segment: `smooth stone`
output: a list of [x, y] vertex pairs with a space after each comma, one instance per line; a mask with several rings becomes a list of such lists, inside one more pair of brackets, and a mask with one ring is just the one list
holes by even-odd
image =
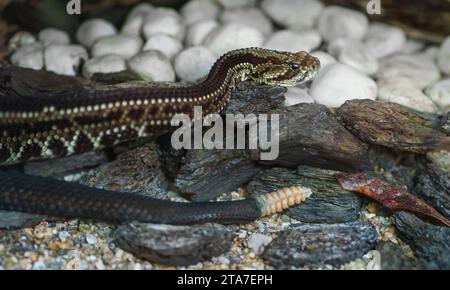
[[14, 51], [10, 58], [12, 64], [16, 66], [24, 68], [28, 68], [38, 70], [42, 69], [44, 65], [44, 48], [41, 43], [37, 42], [38, 43], [33, 43], [21, 46]]
[[323, 69], [328, 66], [337, 62], [336, 58], [329, 54], [325, 52], [321, 51], [313, 51], [311, 54], [319, 59], [321, 67], [321, 69]]
[[265, 35], [271, 34], [273, 30], [273, 25], [271, 21], [260, 9], [253, 7], [248, 7], [244, 8], [238, 8], [234, 9], [226, 10], [220, 15], [220, 19], [222, 23], [233, 23], [245, 25], [254, 28], [258, 30]]
[[79, 43], [87, 47], [91, 47], [97, 39], [107, 36], [115, 35], [117, 33], [116, 29], [113, 24], [103, 19], [97, 18], [93, 18], [88, 20], [87, 20], [81, 24], [77, 30], [76, 34], [76, 38]]
[[307, 166], [299, 166], [297, 171], [283, 168], [272, 168], [264, 171], [258, 174], [251, 180], [247, 186], [247, 191], [248, 195], [253, 197], [284, 188], [294, 186], [301, 186], [312, 189], [313, 194], [305, 202], [299, 205], [289, 208], [285, 213], [290, 217], [305, 223], [332, 223], [349, 222], [357, 220], [361, 203], [361, 199], [354, 194], [341, 188], [333, 175], [325, 170]]
[[48, 28], [41, 30], [38, 35], [38, 40], [46, 46], [50, 44], [69, 44], [70, 42], [70, 38], [68, 34], [68, 33], [62, 30], [54, 28]]
[[429, 58], [434, 61], [437, 62], [439, 55], [439, 47], [434, 45], [430, 45], [432, 46], [429, 46], [422, 52], [418, 54], [418, 55]]
[[217, 1], [220, 5], [226, 9], [230, 9], [246, 7], [253, 6], [256, 4], [256, 0], [231, 0], [233, 1], [225, 0], [217, 0]]
[[98, 73], [113, 73], [122, 71], [126, 70], [126, 63], [124, 58], [118, 55], [112, 54], [107, 55], [99, 56], [88, 60], [83, 67], [83, 76], [86, 78], [91, 78], [93, 74]]
[[184, 37], [185, 33], [185, 25], [181, 16], [173, 9], [160, 7], [162, 8], [157, 8], [149, 12], [145, 17], [142, 29], [144, 35], [146, 39], [150, 38], [153, 35], [162, 33], [169, 35], [181, 41]]
[[402, 50], [404, 46], [406, 41], [406, 37], [405, 32], [401, 29], [397, 27], [383, 23], [375, 22], [370, 25], [364, 42], [367, 48], [369, 54], [377, 58], [381, 58], [393, 54]]
[[186, 24], [190, 25], [198, 21], [214, 19], [218, 17], [220, 11], [220, 7], [216, 3], [215, 1], [209, 0], [190, 0], [181, 8], [180, 12]]
[[153, 224], [136, 223], [128, 225], [120, 226], [115, 232], [116, 242], [120, 248], [135, 255], [153, 263], [164, 265], [172, 265], [185, 266], [207, 261], [228, 251], [232, 245], [233, 235], [233, 226], [227, 226], [210, 223], [200, 225], [184, 226], [178, 226], [159, 224]]
[[424, 93], [437, 105], [445, 111], [450, 109], [450, 78], [446, 78], [432, 84], [425, 88]]
[[368, 50], [366, 46], [361, 42], [357, 42], [350, 45], [345, 45], [340, 52], [338, 58], [339, 62], [350, 66], [367, 75], [372, 75], [376, 73], [378, 69], [379, 65], [378, 61], [374, 54]]
[[448, 36], [444, 41], [440, 47], [439, 53], [438, 56], [438, 63], [439, 67], [444, 74], [450, 75], [450, 36]]
[[345, 101], [353, 99], [369, 99], [374, 100], [377, 95], [377, 85], [375, 81], [351, 67], [347, 65], [337, 63], [329, 66], [322, 70], [313, 82], [310, 89], [310, 94], [317, 103], [332, 107], [340, 107]]
[[169, 59], [173, 59], [183, 48], [183, 46], [180, 41], [168, 35], [164, 34], [155, 34], [148, 39], [145, 44], [142, 50], [144, 51], [149, 50], [158, 50], [164, 53]]
[[437, 82], [440, 78], [440, 73], [437, 66], [433, 60], [425, 56], [418, 54], [413, 55], [405, 54], [398, 54], [384, 59], [380, 61], [380, 67], [376, 75], [379, 80], [384, 79], [395, 79], [401, 77], [410, 79], [415, 85], [417, 87], [421, 89], [432, 83]]
[[320, 15], [323, 9], [323, 5], [320, 1], [312, 0], [263, 0], [261, 3], [261, 7], [265, 13], [266, 13], [278, 24], [282, 26], [297, 29], [311, 28], [315, 26]]
[[234, 24], [226, 24], [219, 27], [210, 32], [204, 41], [204, 46], [211, 50], [215, 56], [219, 57], [228, 52], [235, 49], [250, 47], [261, 47], [264, 41], [264, 36], [260, 31], [250, 27], [244, 25]]
[[247, 241], [247, 245], [254, 253], [258, 255], [262, 254], [265, 248], [273, 239], [271, 236], [266, 235], [258, 233], [254, 233], [249, 236], [249, 237]]
[[8, 51], [13, 51], [19, 48], [20, 47], [32, 44], [36, 42], [37, 41], [35, 36], [31, 33], [26, 31], [18, 31], [9, 39], [8, 44]]
[[86, 50], [83, 46], [77, 45], [51, 44], [45, 48], [44, 54], [45, 66], [46, 70], [54, 72], [58, 74], [74, 76], [78, 74], [79, 69], [83, 62], [88, 59], [88, 54]]
[[378, 86], [378, 100], [397, 103], [410, 108], [420, 111], [432, 113], [437, 111], [437, 108], [433, 101], [424, 94], [420, 88], [416, 87], [416, 84], [412, 80], [405, 78], [398, 77], [390, 79], [382, 79], [377, 82]]
[[339, 38], [344, 38], [361, 40], [365, 36], [368, 29], [368, 21], [367, 16], [360, 12], [346, 8], [332, 5], [333, 6], [327, 6], [320, 16], [318, 23], [318, 30], [326, 41], [330, 41]]
[[396, 233], [402, 240], [410, 245], [414, 252], [416, 257], [423, 261], [424, 269], [450, 269], [450, 228], [437, 226], [431, 224], [423, 221], [417, 217], [409, 213], [403, 212], [398, 212], [393, 215], [392, 218], [393, 223], [396, 228]]
[[365, 222], [350, 222], [352, 223], [329, 224], [300, 224], [291, 226], [288, 230], [284, 231], [268, 245], [262, 257], [271, 265], [279, 269], [289, 269], [293, 267], [316, 266], [327, 264], [336, 266], [341, 265], [362, 257], [375, 247], [378, 234], [376, 229], [371, 223]]
[[202, 44], [207, 35], [213, 30], [219, 26], [218, 22], [214, 20], [205, 20], [203, 21], [199, 21], [189, 26], [187, 30], [186, 37], [185, 41], [187, 45], [192, 46], [196, 46]]
[[126, 59], [130, 58], [135, 55], [141, 50], [143, 43], [142, 39], [139, 37], [119, 34], [115, 35], [103, 37], [95, 42], [92, 47], [91, 51], [92, 57], [102, 56], [110, 54], [115, 54], [120, 56]]
[[129, 13], [120, 30], [121, 34], [136, 36], [141, 36], [142, 26], [145, 18], [148, 13], [154, 9], [152, 5], [148, 3], [142, 3], [135, 6]]
[[301, 32], [297, 32], [289, 30], [282, 30], [278, 31], [271, 35], [264, 45], [265, 48], [277, 50], [295, 52], [304, 51], [308, 52], [318, 47], [322, 40], [320, 35], [317, 31], [313, 30], [309, 30]]
[[295, 105], [301, 103], [314, 103], [314, 99], [308, 94], [308, 90], [306, 89], [295, 87], [289, 87], [286, 93], [285, 94], [285, 100], [284, 105], [286, 106], [290, 106]]
[[337, 38], [328, 42], [326, 49], [329, 54], [337, 58], [340, 54], [343, 48], [348, 46], [357, 45], [361, 42], [359, 40], [343, 38]]
[[425, 42], [419, 40], [413, 39], [407, 39], [402, 48], [401, 51], [402, 54], [412, 54], [417, 53], [421, 51], [425, 48], [426, 44]]
[[157, 50], [149, 50], [140, 53], [128, 60], [128, 67], [135, 73], [139, 75], [143, 78], [151, 81], [160, 82], [165, 82], [163, 81], [171, 82], [175, 82], [175, 73], [169, 60], [166, 55], [161, 52]]
[[428, 160], [429, 160], [436, 166], [448, 172], [450, 172], [450, 150], [446, 151], [447, 150], [441, 150], [437, 151], [433, 151], [427, 152], [426, 156]]
[[195, 46], [186, 49], [176, 56], [174, 63], [174, 68], [177, 75], [181, 80], [189, 82], [194, 82], [207, 75], [215, 62], [216, 58], [208, 49], [202, 46]]
[[13, 230], [17, 229], [33, 227], [43, 221], [47, 217], [43, 216], [30, 214], [19, 212], [10, 211], [6, 211], [0, 210], [0, 230]]

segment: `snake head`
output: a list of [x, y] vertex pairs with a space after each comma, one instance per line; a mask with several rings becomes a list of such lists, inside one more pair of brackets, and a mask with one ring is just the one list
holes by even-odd
[[274, 50], [261, 50], [256, 52], [262, 61], [254, 65], [253, 69], [247, 77], [247, 80], [258, 84], [278, 86], [282, 86], [286, 87], [309, 81], [315, 78], [320, 69], [320, 63], [319, 59], [304, 51], [301, 51], [296, 53], [276, 51]]

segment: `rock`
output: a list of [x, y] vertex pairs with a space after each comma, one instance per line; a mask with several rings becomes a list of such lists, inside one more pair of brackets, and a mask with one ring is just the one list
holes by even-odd
[[339, 38], [355, 39], [360, 40], [364, 38], [368, 29], [368, 21], [367, 16], [360, 12], [346, 8], [332, 5], [333, 6], [327, 6], [320, 16], [318, 23], [318, 29], [322, 36], [326, 41], [330, 41]]
[[445, 111], [450, 109], [450, 78], [446, 78], [441, 80], [426, 87], [424, 91], [427, 96], [438, 106]]
[[128, 60], [128, 65], [131, 70], [135, 73], [139, 75], [143, 78], [151, 81], [160, 82], [168, 81], [169, 82], [175, 82], [175, 73], [169, 60], [166, 55], [161, 52], [157, 50], [149, 50], [140, 53]]
[[323, 9], [323, 5], [320, 1], [312, 0], [265, 0], [261, 2], [261, 8], [277, 23], [282, 26], [297, 29], [312, 28], [316, 23]]
[[331, 65], [324, 69], [320, 73], [313, 82], [310, 89], [310, 94], [317, 103], [332, 107], [337, 107], [343, 104], [345, 101], [353, 99], [375, 99], [377, 95], [377, 84], [370, 78], [361, 73], [355, 69], [347, 65], [337, 63]]
[[45, 46], [51, 44], [69, 44], [70, 42], [70, 38], [67, 32], [64, 31], [59, 29], [53, 28], [48, 28], [41, 30], [38, 35], [39, 41], [45, 45]]
[[422, 41], [414, 39], [407, 39], [402, 48], [401, 51], [402, 54], [412, 54], [417, 53], [423, 50], [423, 49], [426, 45], [426, 43]]
[[273, 25], [269, 18], [263, 13], [260, 9], [252, 7], [247, 7], [243, 8], [239, 8], [226, 10], [221, 14], [220, 19], [222, 23], [232, 23], [245, 25], [253, 28], [258, 30], [265, 35], [271, 34], [273, 30]]
[[333, 56], [338, 57], [344, 47], [355, 45], [360, 45], [361, 42], [359, 40], [343, 38], [337, 38], [330, 41], [327, 46], [327, 52]]
[[184, 37], [185, 31], [185, 27], [182, 19], [178, 13], [174, 9], [166, 8], [160, 7], [162, 8], [156, 8], [148, 13], [145, 18], [142, 29], [144, 35], [147, 40], [149, 38], [153, 35], [162, 33], [169, 35], [181, 41]]
[[158, 50], [164, 53], [169, 59], [173, 59], [183, 48], [181, 42], [174, 38], [168, 35], [164, 34], [155, 34], [148, 39], [145, 44], [142, 50], [144, 51], [149, 50]]
[[187, 45], [194, 46], [200, 45], [204, 40], [209, 33], [220, 25], [219, 24], [218, 22], [214, 20], [205, 20], [203, 21], [199, 21], [189, 26], [187, 32], [185, 41]]
[[108, 36], [98, 39], [93, 45], [91, 51], [93, 57], [102, 56], [110, 54], [115, 54], [120, 56], [126, 59], [130, 58], [137, 54], [142, 48], [143, 42], [141, 38], [136, 36], [124, 35], [119, 34], [117, 35]]
[[450, 172], [450, 151], [442, 150], [438, 150], [440, 151], [435, 151], [427, 152], [426, 156], [428, 160], [430, 160], [433, 164], [442, 169], [448, 172]]
[[79, 45], [69, 45], [55, 44], [51, 44], [46, 47], [44, 54], [45, 66], [46, 70], [54, 72], [58, 74], [74, 76], [78, 74], [81, 64], [88, 59], [88, 54], [85, 48]]
[[91, 47], [94, 42], [98, 39], [102, 37], [109, 36], [116, 34], [116, 28], [109, 22], [103, 19], [97, 18], [92, 18], [82, 23], [79, 27], [76, 33], [76, 38], [79, 43], [87, 47]]
[[350, 66], [367, 75], [372, 75], [376, 73], [379, 65], [377, 60], [372, 52], [361, 42], [357, 42], [350, 45], [345, 45], [339, 53], [338, 60], [342, 63]]
[[335, 224], [293, 225], [287, 231], [283, 231], [280, 236], [273, 240], [267, 247], [262, 257], [271, 265], [279, 269], [287, 269], [295, 267], [311, 266], [329, 264], [336, 266], [352, 261], [363, 256], [376, 245], [377, 232], [374, 226], [369, 223], [356, 222]]
[[119, 247], [135, 255], [151, 262], [166, 265], [171, 265], [186, 266], [209, 260], [213, 257], [218, 256], [226, 252], [230, 249], [233, 238], [233, 227], [208, 223], [208, 224], [188, 226], [180, 226], [149, 224], [134, 224], [121, 226], [115, 231], [116, 241]]
[[217, 1], [220, 5], [226, 9], [242, 8], [243, 7], [253, 6], [256, 4], [256, 0], [235, 0], [231, 1], [227, 0], [217, 0]]
[[204, 46], [211, 50], [215, 56], [219, 57], [225, 53], [232, 50], [240, 48], [251, 47], [258, 47], [262, 46], [264, 39], [263, 34], [259, 31], [253, 28], [244, 25], [234, 24], [226, 24], [210, 32], [206, 37], [204, 41]]
[[195, 46], [186, 49], [176, 56], [174, 61], [174, 65], [175, 71], [177, 75], [181, 80], [189, 82], [194, 82], [207, 75], [215, 62], [216, 58], [209, 50], [202, 46]]
[[24, 45], [15, 50], [10, 59], [12, 64], [16, 66], [24, 68], [28, 68], [38, 70], [42, 69], [44, 65], [44, 60], [43, 45], [40, 43], [33, 43]]
[[311, 53], [311, 54], [319, 59], [321, 67], [321, 71], [322, 70], [326, 67], [337, 62], [337, 60], [331, 55], [325, 52], [321, 51], [315, 51]]
[[10, 211], [6, 211], [0, 210], [0, 230], [11, 230], [23, 228], [33, 227], [43, 221], [47, 217], [43, 216], [30, 214], [18, 212]]
[[131, 10], [123, 24], [121, 30], [121, 34], [129, 35], [134, 36], [140, 36], [145, 17], [148, 13], [154, 9], [152, 5], [148, 3], [142, 3], [137, 5]]
[[380, 67], [377, 73], [377, 77], [379, 80], [384, 79], [394, 79], [399, 77], [408, 78], [415, 84], [415, 86], [421, 89], [430, 84], [439, 80], [440, 78], [440, 73], [438, 68], [433, 60], [422, 55], [399, 54], [383, 59], [380, 63]]
[[320, 35], [317, 31], [311, 30], [300, 32], [296, 32], [288, 30], [282, 30], [278, 31], [271, 35], [264, 45], [265, 48], [278, 50], [285, 51], [295, 52], [302, 51], [310, 51], [318, 47], [322, 41]]
[[190, 0], [181, 8], [180, 12], [183, 17], [186, 24], [189, 25], [199, 21], [205, 20], [216, 19], [220, 11], [219, 7], [214, 1], [208, 0]]
[[161, 171], [158, 155], [154, 148], [140, 147], [137, 149], [123, 153], [115, 160], [90, 171], [80, 179], [81, 183], [86, 185], [109, 190], [134, 193], [162, 199], [169, 199], [166, 190], [167, 186], [165, 178]]
[[431, 45], [427, 47], [422, 52], [417, 55], [422, 56], [428, 58], [434, 62], [437, 62], [439, 55], [439, 47], [434, 45]]
[[380, 254], [381, 270], [419, 270], [423, 268], [421, 261], [414, 257], [408, 256], [402, 246], [395, 244], [391, 242], [380, 242], [377, 246], [377, 250]]
[[289, 208], [285, 213], [290, 217], [306, 223], [335, 223], [355, 221], [359, 215], [359, 210], [361, 206], [361, 199], [356, 195], [341, 188], [332, 174], [316, 168], [305, 166], [299, 166], [297, 172], [293, 170], [281, 168], [273, 168], [262, 172], [256, 175], [249, 183], [247, 187], [247, 194], [250, 196], [257, 196], [269, 192], [283, 188], [297, 185], [306, 187], [311, 189], [313, 193], [310, 198], [303, 203], [297, 206]]
[[291, 106], [300, 103], [314, 103], [314, 102], [313, 98], [309, 95], [307, 90], [305, 89], [300, 88], [296, 87], [290, 87], [286, 93], [285, 96], [286, 99], [284, 103], [287, 106]]
[[379, 58], [385, 57], [392, 54], [400, 51], [404, 48], [406, 41], [406, 36], [403, 30], [397, 27], [383, 23], [375, 22], [370, 25], [365, 39], [365, 44], [367, 48], [368, 53], [374, 57]]
[[396, 77], [391, 79], [382, 79], [378, 81], [378, 100], [397, 103], [414, 109], [420, 111], [432, 113], [437, 111], [437, 107], [435, 105], [426, 95], [422, 93], [422, 90], [416, 87], [415, 83], [411, 80], [406, 78], [400, 77]]
[[444, 74], [450, 75], [450, 36], [445, 39], [445, 40], [442, 44], [439, 51], [438, 59], [438, 63], [439, 67]]
[[32, 33], [25, 31], [18, 31], [9, 39], [8, 44], [8, 51], [13, 51], [23, 46], [32, 44], [36, 42], [36, 38], [35, 37]]
[[409, 244], [414, 251], [416, 256], [423, 261], [423, 265], [425, 269], [450, 269], [450, 228], [435, 226], [421, 220], [417, 217], [409, 213], [403, 212], [398, 212], [393, 215], [392, 220], [396, 228], [397, 235], [404, 241]]
[[26, 174], [49, 177], [50, 176], [55, 178], [62, 179], [66, 175], [78, 172], [83, 169], [95, 167], [108, 161], [106, 154], [102, 151], [92, 151], [76, 155], [54, 159], [29, 162], [24, 164], [24, 171]]
[[112, 54], [107, 55], [95, 57], [89, 60], [84, 64], [83, 69], [83, 76], [86, 78], [91, 78], [93, 74], [98, 73], [113, 73], [122, 71], [126, 70], [126, 63], [124, 58], [118, 55]]
[[258, 233], [255, 233], [251, 234], [247, 241], [247, 245], [255, 254], [259, 255], [263, 253], [265, 247], [272, 241], [272, 237], [270, 236]]

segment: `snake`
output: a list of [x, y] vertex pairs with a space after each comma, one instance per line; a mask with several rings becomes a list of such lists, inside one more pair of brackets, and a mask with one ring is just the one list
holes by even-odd
[[[171, 130], [170, 121], [173, 116], [181, 113], [193, 116], [194, 106], [201, 106], [205, 115], [222, 112], [241, 82], [263, 85], [289, 87], [314, 79], [320, 68], [320, 60], [305, 51], [295, 52], [279, 51], [253, 47], [233, 50], [218, 58], [207, 76], [198, 82], [190, 84], [161, 84], [149, 83], [137, 86], [129, 85], [107, 85], [85, 86], [81, 89], [68, 93], [35, 95], [32, 89], [28, 94], [14, 95], [8, 88], [0, 87], [0, 166], [13, 165], [33, 160], [57, 158], [110, 147], [125, 142], [142, 138], [155, 138]], [[262, 196], [229, 201], [178, 202], [154, 198], [137, 194], [120, 192], [90, 187], [74, 182], [67, 182], [46, 177], [34, 176], [11, 170], [1, 170], [0, 175], [0, 209], [5, 210], [59, 217], [88, 219], [115, 222], [131, 221], [173, 224], [191, 224], [211, 222], [228, 223], [240, 223], [255, 220], [263, 216], [302, 202], [310, 195], [304, 188], [296, 187], [281, 189]]]

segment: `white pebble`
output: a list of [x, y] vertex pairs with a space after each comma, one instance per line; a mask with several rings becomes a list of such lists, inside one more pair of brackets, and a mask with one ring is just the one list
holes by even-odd
[[9, 51], [13, 51], [22, 46], [28, 45], [36, 42], [36, 39], [34, 35], [29, 32], [25, 31], [20, 31], [16, 33], [15, 33], [10, 39], [8, 43], [8, 49]]
[[173, 9], [161, 7], [153, 10], [146, 14], [144, 21], [142, 30], [144, 35], [146, 39], [150, 38], [153, 35], [163, 33], [171, 36], [181, 41], [184, 37], [185, 31], [185, 26], [184, 22], [179, 14]]
[[158, 50], [162, 52], [170, 59], [171, 59], [182, 50], [183, 47], [180, 41], [168, 35], [164, 34], [157, 34], [152, 36], [146, 41], [146, 42], [142, 50], [144, 51], [153, 49]]
[[285, 51], [295, 52], [302, 51], [310, 51], [316, 48], [320, 45], [321, 41], [321, 36], [317, 31], [313, 30], [308, 30], [300, 32], [297, 32], [289, 30], [282, 30], [274, 33], [267, 41], [264, 46], [265, 48], [278, 50]]
[[210, 0], [190, 0], [181, 8], [180, 12], [183, 17], [186, 24], [190, 25], [198, 21], [216, 19], [220, 11], [219, 7], [214, 1]]
[[43, 46], [40, 42], [36, 43], [33, 43], [22, 46], [15, 50], [10, 59], [12, 64], [19, 67], [25, 68], [29, 68], [37, 70], [42, 69], [44, 65]]
[[353, 68], [347, 65], [337, 63], [329, 66], [322, 70], [313, 82], [310, 90], [310, 94], [317, 103], [332, 107], [337, 107], [342, 105], [345, 101], [353, 99], [375, 99], [377, 95], [377, 85], [375, 81]]
[[450, 75], [450, 36], [448, 36], [442, 44], [439, 51], [438, 58], [438, 63], [439, 67], [444, 74]]
[[415, 86], [414, 82], [407, 78], [397, 77], [398, 78], [387, 79], [383, 79], [378, 81], [378, 89], [379, 87], [378, 99], [384, 101], [397, 103], [411, 108], [420, 111], [432, 113], [438, 111], [435, 105], [427, 96], [422, 93], [421, 89]]
[[264, 250], [265, 246], [266, 246], [272, 241], [272, 237], [270, 236], [258, 233], [253, 233], [248, 239], [247, 244], [250, 249], [256, 254], [261, 254]]
[[450, 109], [450, 78], [446, 78], [441, 80], [426, 87], [424, 91], [427, 96], [442, 109], [446, 110]]
[[199, 21], [189, 26], [187, 32], [185, 41], [187, 45], [192, 46], [196, 46], [201, 44], [209, 33], [220, 25], [219, 24], [218, 22], [214, 20], [205, 20], [203, 21]]
[[259, 9], [252, 7], [246, 8], [241, 8], [226, 10], [221, 14], [220, 19], [222, 23], [233, 23], [245, 25], [257, 29], [265, 35], [269, 35], [273, 30], [273, 25], [270, 19]]
[[311, 53], [311, 54], [319, 59], [321, 67], [321, 69], [323, 69], [328, 66], [337, 62], [337, 60], [331, 55], [325, 52], [321, 51], [315, 51]]
[[390, 25], [382, 23], [375, 22], [370, 25], [365, 39], [365, 43], [367, 47], [369, 53], [378, 58], [382, 58], [397, 52], [401, 51], [404, 46], [406, 42], [406, 36], [403, 30], [397, 27]]
[[407, 39], [403, 46], [401, 50], [401, 53], [406, 54], [411, 54], [416, 53], [420, 51], [424, 48], [426, 44], [422, 41], [413, 39]]
[[256, 2], [256, 0], [231, 0], [233, 1], [227, 0], [217, 0], [217, 1], [220, 5], [226, 9], [240, 8], [245, 7], [254, 6]]
[[39, 41], [43, 43], [44, 45], [55, 44], [69, 44], [70, 42], [70, 38], [67, 32], [64, 31], [59, 29], [53, 28], [48, 28], [41, 30], [38, 35]]
[[320, 1], [314, 0], [263, 0], [260, 7], [277, 23], [282, 26], [294, 29], [301, 29], [314, 27], [323, 9], [323, 5]]
[[92, 245], [93, 244], [97, 244], [97, 242], [98, 242], [96, 237], [95, 236], [91, 234], [87, 234], [86, 237], [86, 239], [87, 243]]
[[141, 3], [133, 8], [129, 13], [127, 17], [122, 26], [121, 31], [122, 34], [137, 36], [140, 36], [144, 20], [147, 14], [154, 9], [152, 5], [148, 3]]
[[382, 79], [409, 78], [420, 89], [440, 79], [440, 73], [438, 68], [434, 61], [428, 57], [418, 54], [413, 55], [405, 54], [399, 54], [383, 59], [380, 63], [380, 67], [377, 73], [377, 78]]
[[368, 75], [372, 75], [376, 73], [378, 69], [379, 65], [376, 56], [369, 51], [365, 45], [361, 42], [356, 42], [349, 45], [345, 45], [340, 52], [338, 59], [341, 63], [351, 66], [361, 72]]
[[81, 24], [77, 30], [76, 34], [76, 38], [79, 43], [87, 47], [89, 47], [99, 38], [116, 34], [116, 28], [109, 22], [103, 19], [98, 18], [94, 18], [86, 21]]
[[211, 50], [218, 57], [229, 51], [236, 49], [248, 47], [259, 47], [263, 44], [264, 38], [263, 34], [259, 31], [253, 28], [247, 26], [236, 24], [226, 24], [223, 26], [219, 27], [208, 34], [204, 41], [204, 46]]
[[189, 82], [194, 82], [208, 74], [211, 68], [216, 60], [216, 58], [207, 48], [200, 46], [191, 47], [183, 51], [176, 57], [174, 62], [174, 66], [176, 73], [181, 80]]
[[333, 40], [332, 40], [328, 43], [327, 48], [328, 53], [333, 56], [337, 58], [340, 54], [343, 48], [347, 46], [352, 46], [350, 45], [356, 44], [356, 45], [360, 42], [359, 40], [343, 38], [338, 38]]
[[103, 37], [97, 40], [92, 47], [91, 52], [93, 57], [101, 56], [109, 54], [116, 54], [121, 56], [127, 59], [135, 55], [141, 50], [143, 43], [142, 39], [139, 37], [128, 35], [123, 35], [120, 34], [116, 35]]
[[436, 61], [438, 60], [440, 48], [438, 46], [432, 45], [430, 46], [429, 46], [420, 53], [417, 55], [419, 55], [430, 58], [431, 60]]
[[72, 45], [52, 44], [47, 46], [44, 53], [45, 64], [46, 70], [54, 72], [58, 74], [74, 76], [78, 74], [78, 70], [81, 64], [88, 59], [88, 54], [85, 48], [79, 45]]
[[170, 62], [166, 55], [161, 52], [157, 50], [149, 50], [140, 53], [128, 60], [128, 66], [131, 70], [139, 75], [143, 78], [150, 81], [161, 82], [171, 82], [175, 81], [175, 74]]
[[95, 73], [113, 73], [122, 71], [126, 69], [125, 59], [118, 55], [111, 54], [109, 55], [99, 56], [91, 59], [86, 62], [83, 67], [83, 77], [90, 78]]
[[339, 6], [328, 6], [320, 16], [318, 24], [318, 28], [321, 34], [326, 41], [330, 41], [339, 38], [345, 38], [361, 40], [366, 34], [368, 27], [368, 19], [363, 13]]
[[286, 93], [285, 94], [285, 98], [284, 105], [286, 106], [290, 106], [295, 105], [301, 103], [314, 103], [314, 99], [310, 96], [307, 90], [307, 89], [296, 87], [289, 87]]

